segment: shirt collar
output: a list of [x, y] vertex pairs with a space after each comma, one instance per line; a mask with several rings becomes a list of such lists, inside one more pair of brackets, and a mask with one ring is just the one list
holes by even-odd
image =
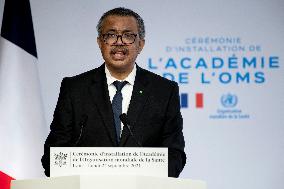
[[[123, 80], [122, 81], [127, 81], [129, 83], [127, 84], [133, 85], [134, 85], [134, 84], [136, 73], [137, 67], [136, 69], [136, 64], [135, 64], [132, 70], [128, 76]], [[107, 80], [107, 84], [108, 86], [112, 84], [114, 83], [112, 82], [119, 80], [117, 81], [121, 81], [121, 80], [116, 79], [116, 78], [111, 75], [109, 70], [108, 69], [106, 65], [105, 66], [105, 72]]]

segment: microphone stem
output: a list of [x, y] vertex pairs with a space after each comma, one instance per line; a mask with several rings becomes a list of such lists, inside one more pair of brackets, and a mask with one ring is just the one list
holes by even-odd
[[132, 131], [130, 128], [130, 127], [127, 123], [125, 126], [127, 127], [129, 132], [130, 132], [130, 134], [134, 139], [136, 143], [139, 147], [142, 147], [142, 144], [137, 140]]

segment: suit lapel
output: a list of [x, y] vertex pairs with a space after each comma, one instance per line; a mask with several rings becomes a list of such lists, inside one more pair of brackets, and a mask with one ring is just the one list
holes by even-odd
[[[137, 72], [136, 74], [135, 81], [132, 93], [130, 104], [128, 109], [127, 114], [132, 130], [135, 128], [138, 117], [143, 109], [144, 105], [145, 105], [149, 95], [150, 90], [149, 89], [150, 87], [149, 82], [147, 76], [147, 72], [141, 68], [137, 66]], [[124, 146], [129, 136], [130, 135], [128, 131], [123, 131], [121, 139], [119, 146]]]
[[90, 87], [90, 92], [93, 100], [99, 111], [101, 116], [104, 123], [104, 125], [108, 133], [108, 135], [112, 142], [114, 146], [117, 146], [115, 129], [114, 126], [113, 114], [112, 109], [111, 102], [110, 102], [108, 89], [104, 68], [104, 64], [98, 68], [94, 75], [93, 82]]

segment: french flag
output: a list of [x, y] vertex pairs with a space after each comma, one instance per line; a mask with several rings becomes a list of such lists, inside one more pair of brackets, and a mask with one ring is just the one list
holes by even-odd
[[11, 179], [22, 179], [39, 177], [43, 176], [43, 171], [41, 167], [40, 159], [43, 152], [43, 141], [46, 130], [41, 96], [37, 65], [37, 53], [31, 12], [29, 0], [6, 0], [4, 7], [4, 11], [1, 30], [0, 45], [0, 183], [1, 189], [3, 185], [8, 188]]

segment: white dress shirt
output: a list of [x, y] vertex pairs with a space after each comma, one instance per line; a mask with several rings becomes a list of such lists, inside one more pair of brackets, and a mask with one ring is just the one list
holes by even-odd
[[[123, 80], [119, 80], [113, 77], [110, 73], [106, 66], [105, 67], [105, 71], [107, 82], [109, 94], [110, 100], [112, 103], [113, 98], [116, 93], [116, 88], [113, 84], [114, 81], [118, 81], [122, 82], [123, 81], [127, 81], [128, 83], [123, 87], [121, 91], [123, 99], [122, 102], [122, 113], [127, 113], [127, 109], [128, 110], [131, 98], [134, 84], [136, 73], [136, 65], [134, 65], [134, 67], [130, 74]], [[123, 126], [122, 128], [121, 126], [121, 131], [123, 130]], [[121, 125], [122, 126], [122, 122]]]

